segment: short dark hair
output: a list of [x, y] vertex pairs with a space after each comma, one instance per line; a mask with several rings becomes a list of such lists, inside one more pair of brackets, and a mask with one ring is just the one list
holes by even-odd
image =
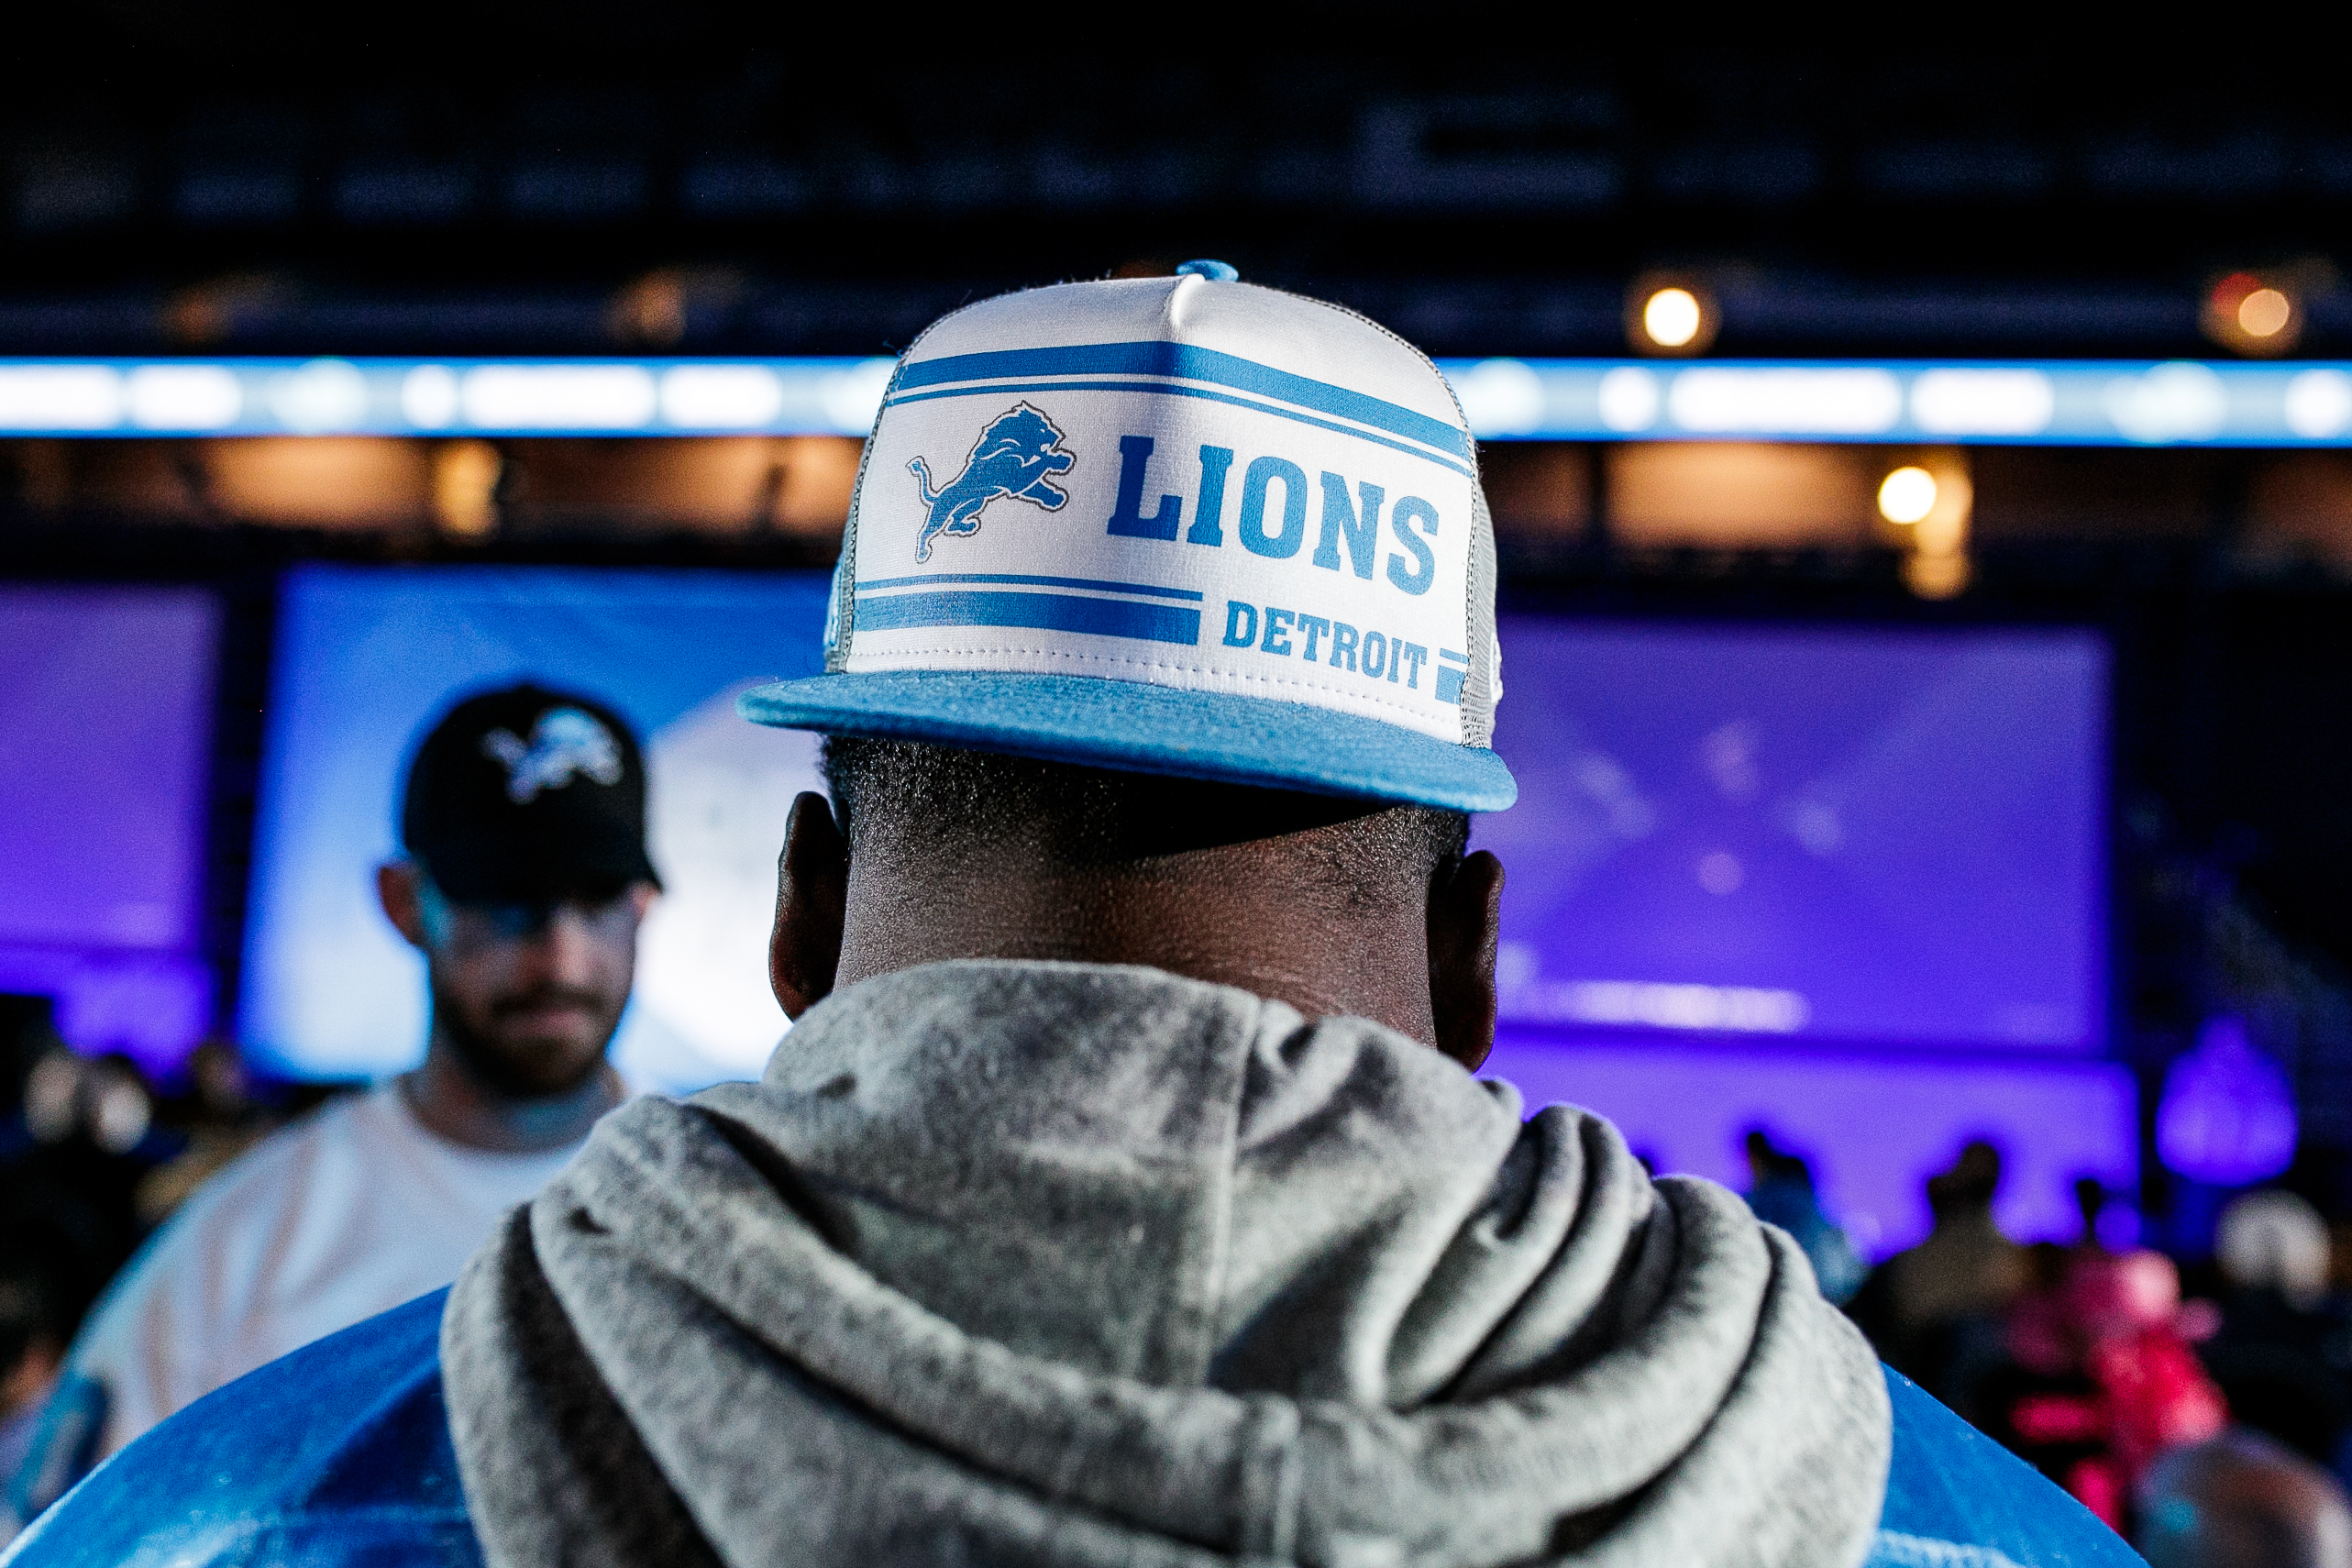
[[1325, 841], [1331, 869], [1367, 888], [1394, 886], [1401, 873], [1423, 884], [1466, 853], [1470, 821], [1465, 813], [1418, 805], [1309, 794], [945, 748], [911, 741], [835, 735], [823, 742], [822, 767], [838, 821], [853, 850], [889, 839], [952, 848], [1030, 840], [1062, 864], [1112, 867], [1194, 850], [1344, 824], [1345, 831]]

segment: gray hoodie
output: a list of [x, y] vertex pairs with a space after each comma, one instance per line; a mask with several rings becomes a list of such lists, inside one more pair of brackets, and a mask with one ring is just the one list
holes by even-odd
[[1891, 1444], [1888, 1396], [1869, 1348], [1818, 1293], [1799, 1251], [1723, 1189], [1688, 1177], [1650, 1181], [1606, 1121], [1560, 1107], [1523, 1122], [1516, 1095], [1370, 1021], [1306, 1019], [1284, 1004], [1144, 968], [971, 961], [930, 966], [856, 984], [807, 1014], [758, 1083], [633, 1105], [604, 1121], [583, 1155], [467, 1268], [442, 1326], [451, 1423], [474, 1522], [492, 1564], [1143, 1564], [1488, 1565], [1548, 1560], [1657, 1568], [1860, 1563], [1879, 1515]]

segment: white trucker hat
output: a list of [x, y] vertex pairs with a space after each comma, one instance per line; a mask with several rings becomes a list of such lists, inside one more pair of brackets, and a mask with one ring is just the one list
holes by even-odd
[[1452, 392], [1426, 356], [1373, 322], [1325, 303], [1242, 282], [1221, 262], [1189, 262], [1175, 277], [1070, 283], [1000, 296], [955, 312], [926, 330], [900, 359], [864, 453], [827, 619], [825, 675], [757, 688], [740, 699], [746, 718], [783, 727], [896, 738], [1121, 769], [1487, 812], [1511, 805], [1517, 784], [1489, 745], [1499, 683], [1493, 540], [1471, 437]]

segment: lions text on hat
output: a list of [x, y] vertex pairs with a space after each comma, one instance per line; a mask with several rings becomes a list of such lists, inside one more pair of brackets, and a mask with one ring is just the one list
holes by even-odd
[[[984, 508], [998, 499], [1024, 500], [1050, 511], [1064, 508], [1069, 494], [1048, 481], [1074, 467], [1075, 456], [1058, 447], [1064, 432], [1025, 402], [990, 421], [956, 478], [934, 491], [923, 458], [911, 459], [927, 509], [913, 552], [918, 563], [929, 560], [935, 537], [977, 535]], [[1351, 622], [1274, 606], [1230, 598], [1225, 604], [1223, 646], [1305, 659], [1321, 663], [1393, 683], [1408, 668], [1408, 688], [1418, 691], [1431, 649]], [[1156, 442], [1150, 435], [1119, 436], [1120, 471], [1115, 502], [1103, 531], [1111, 535], [1213, 548], [1225, 547], [1225, 491], [1236, 454], [1231, 447], [1200, 445], [1189, 528], [1181, 529], [1187, 498], [1164, 492], [1148, 516], [1142, 510]], [[1241, 547], [1267, 559], [1287, 559], [1299, 554], [1309, 532], [1306, 474], [1297, 463], [1269, 453], [1253, 458], [1244, 468], [1232, 536]], [[1049, 616], [1048, 627], [1076, 619], [1098, 635], [1191, 645], [1198, 642], [1201, 629], [1199, 613], [1141, 604], [1126, 614], [1059, 610], [1034, 595], [964, 593], [897, 611], [949, 615], [988, 613]], [[1353, 497], [1344, 475], [1321, 471], [1321, 513], [1312, 565], [1330, 571], [1349, 568], [1359, 580], [1374, 579], [1386, 490], [1369, 480], [1359, 480]], [[1434, 536], [1441, 527], [1435, 506], [1418, 495], [1404, 495], [1386, 514], [1397, 546], [1386, 557], [1384, 576], [1394, 588], [1412, 596], [1427, 593], [1436, 575], [1436, 560], [1422, 533]], [[1467, 655], [1441, 649], [1441, 667], [1428, 689], [1435, 701], [1458, 702]], [[1268, 527], [1269, 501], [1278, 494], [1281, 519]]]

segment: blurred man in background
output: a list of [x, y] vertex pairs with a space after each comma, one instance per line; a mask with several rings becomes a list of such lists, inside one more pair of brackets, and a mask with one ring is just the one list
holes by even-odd
[[1824, 1297], [1841, 1305], [1850, 1299], [1861, 1286], [1868, 1270], [1846, 1231], [1821, 1207], [1810, 1165], [1803, 1157], [1778, 1146], [1765, 1128], [1750, 1127], [1741, 1139], [1752, 1181], [1744, 1196], [1757, 1217], [1788, 1231], [1805, 1253]]
[[617, 714], [588, 698], [524, 684], [460, 701], [428, 733], [411, 765], [400, 824], [406, 855], [378, 870], [383, 911], [426, 961], [431, 1023], [424, 1065], [365, 1095], [339, 1099], [238, 1158], [196, 1194], [117, 1282], [83, 1331], [8, 1499], [20, 1520], [33, 1516], [92, 1463], [197, 1397], [290, 1351], [448, 1283], [504, 1213], [536, 1192], [624, 1093], [604, 1054], [632, 988], [637, 931], [659, 885], [645, 847], [646, 785], [638, 745]]
[[1881, 1264], [1850, 1309], [1887, 1362], [1965, 1416], [1974, 1417], [1974, 1382], [2002, 1360], [2005, 1313], [2026, 1285], [2025, 1250], [2002, 1232], [1993, 1212], [2002, 1178], [2002, 1156], [1993, 1143], [1976, 1138], [1963, 1145], [1950, 1167], [1928, 1177], [1925, 1191], [1933, 1223], [1927, 1237]]

